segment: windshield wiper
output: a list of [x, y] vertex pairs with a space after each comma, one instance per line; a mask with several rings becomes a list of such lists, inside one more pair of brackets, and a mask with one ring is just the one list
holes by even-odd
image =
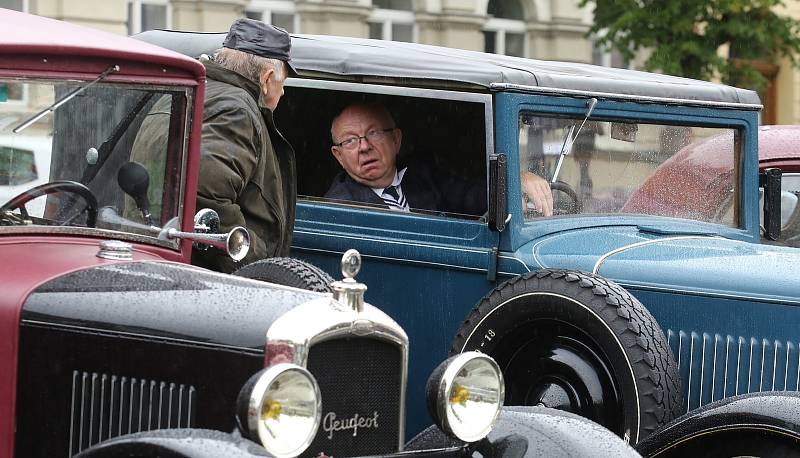
[[54, 111], [68, 101], [96, 83], [106, 78], [110, 73], [119, 71], [119, 65], [113, 65], [99, 75], [96, 79], [85, 85], [77, 88], [67, 94], [49, 106], [26, 120], [13, 129], [13, 133], [19, 133], [42, 118], [47, 114]]
[[550, 181], [551, 184], [556, 182], [565, 156], [570, 153], [573, 145], [585, 124], [589, 118], [598, 102], [598, 98], [591, 98], [587, 103], [587, 110], [583, 120], [576, 133], [575, 124], [571, 124], [565, 135], [554, 173]]

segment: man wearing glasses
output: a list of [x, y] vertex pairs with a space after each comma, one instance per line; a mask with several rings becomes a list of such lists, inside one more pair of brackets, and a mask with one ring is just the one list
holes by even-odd
[[[383, 105], [356, 103], [348, 106], [333, 119], [331, 127], [332, 153], [344, 170], [336, 176], [333, 183], [324, 197], [330, 199], [360, 202], [379, 205], [398, 211], [407, 211], [414, 209], [441, 211], [474, 215], [483, 215], [487, 209], [485, 188], [451, 175], [436, 174], [429, 164], [413, 164], [398, 170], [396, 162], [402, 139], [402, 131], [397, 128], [391, 115]], [[544, 179], [526, 171], [522, 178], [523, 189], [529, 200], [546, 216], [552, 215], [553, 201], [549, 186]]]

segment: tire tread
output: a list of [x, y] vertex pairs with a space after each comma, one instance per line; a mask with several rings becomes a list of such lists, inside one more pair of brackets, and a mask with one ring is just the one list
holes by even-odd
[[467, 339], [480, 321], [500, 304], [520, 293], [539, 287], [544, 283], [560, 280], [576, 285], [589, 297], [586, 304], [597, 303], [590, 298], [596, 298], [611, 309], [611, 313], [595, 310], [609, 326], [617, 332], [621, 343], [627, 348], [627, 353], [632, 355], [631, 364], [640, 366], [639, 374], [647, 374], [639, 394], [640, 412], [649, 418], [642, 418], [640, 439], [647, 436], [660, 426], [667, 423], [680, 415], [682, 404], [682, 396], [677, 369], [673, 356], [660, 327], [647, 309], [626, 290], [617, 284], [601, 277], [574, 270], [557, 270], [545, 269], [512, 278], [485, 295], [464, 321], [456, 334], [450, 350], [451, 354], [459, 353], [467, 343]]

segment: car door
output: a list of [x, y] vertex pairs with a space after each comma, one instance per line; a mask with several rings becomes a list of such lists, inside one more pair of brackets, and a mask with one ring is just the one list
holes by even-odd
[[[292, 254], [323, 268], [336, 278], [341, 278], [339, 265], [342, 253], [349, 249], [357, 249], [361, 254], [363, 266], [357, 280], [367, 284], [366, 301], [378, 304], [408, 332], [411, 344], [409, 379], [409, 434], [425, 426], [423, 389], [427, 378], [436, 363], [446, 357], [448, 346], [459, 324], [481, 297], [495, 286], [496, 249], [500, 236], [487, 225], [485, 211], [464, 214], [443, 208], [404, 212], [358, 202], [326, 199], [324, 195], [336, 175], [343, 171], [331, 154], [330, 122], [342, 108], [352, 101], [383, 104], [390, 111], [404, 137], [399, 161], [419, 161], [456, 179], [465, 180], [485, 198], [488, 154], [493, 152], [492, 103], [491, 95], [450, 91], [306, 80], [291, 80], [276, 116], [282, 130], [295, 148], [298, 174], [298, 200]], [[286, 119], [305, 120], [301, 128], [297, 122], [287, 124]], [[436, 190], [441, 193], [454, 192], [449, 188]], [[408, 174], [416, 170], [409, 165]]]

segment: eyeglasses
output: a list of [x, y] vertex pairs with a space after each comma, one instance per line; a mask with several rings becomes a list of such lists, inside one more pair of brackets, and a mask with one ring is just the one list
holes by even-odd
[[385, 129], [375, 129], [368, 132], [363, 136], [354, 136], [346, 138], [340, 142], [333, 145], [335, 146], [350, 150], [357, 148], [360, 144], [361, 139], [364, 139], [370, 143], [373, 144], [384, 139], [389, 132], [395, 130], [395, 128], [389, 128]]

